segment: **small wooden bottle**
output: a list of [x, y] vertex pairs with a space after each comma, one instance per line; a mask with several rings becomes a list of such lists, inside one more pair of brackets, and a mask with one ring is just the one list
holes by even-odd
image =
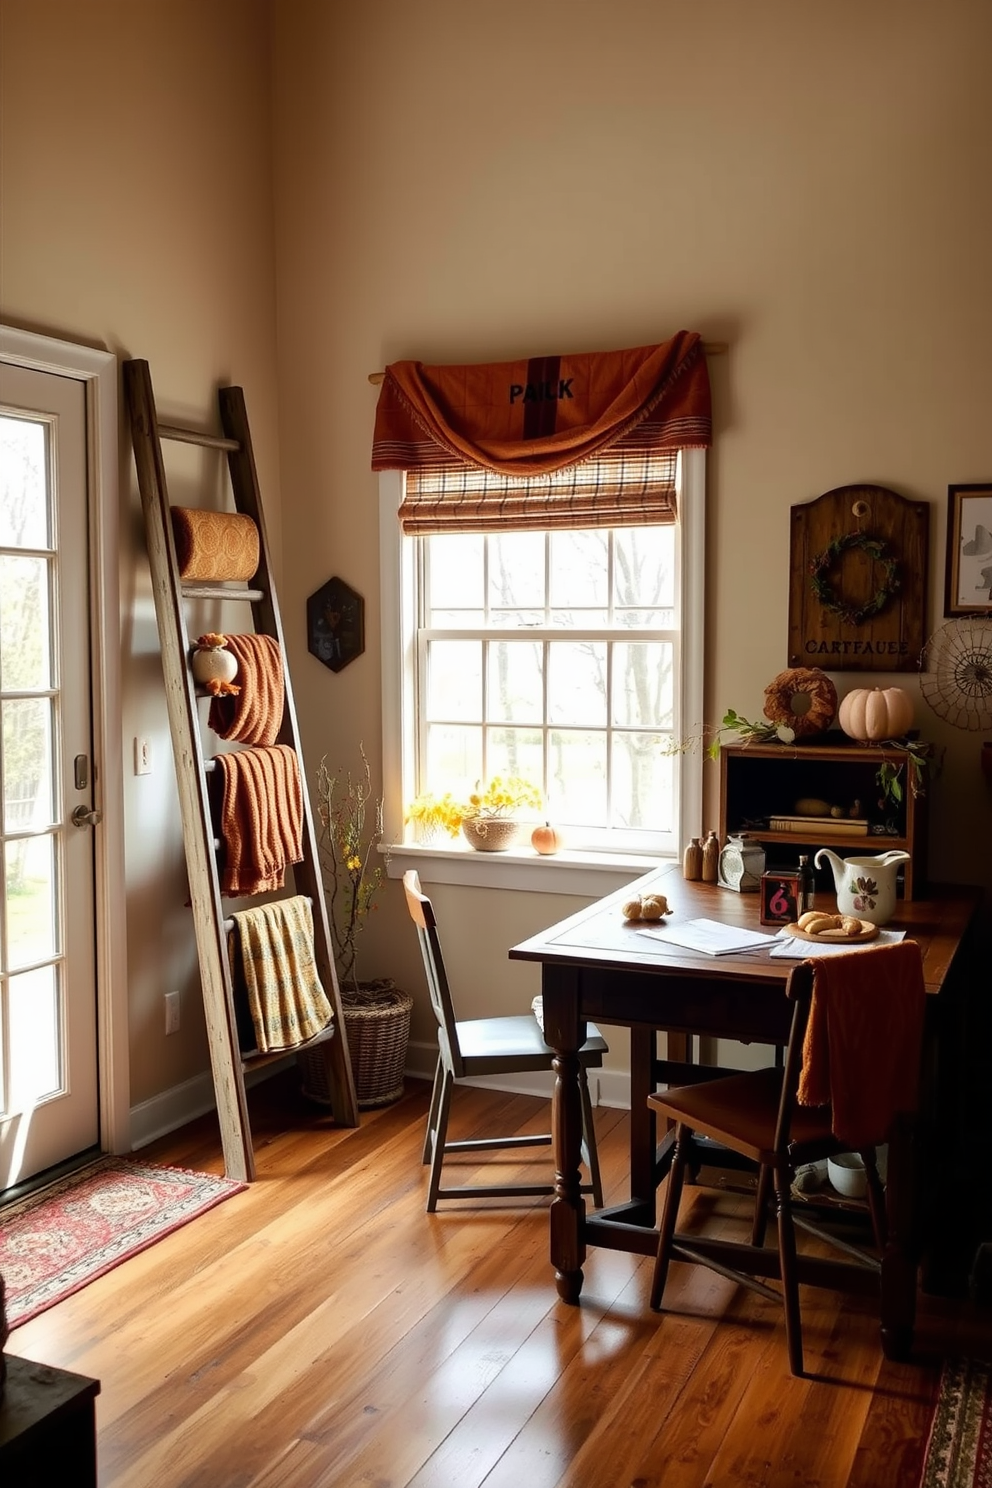
[[701, 876], [703, 882], [716, 883], [718, 877], [720, 850], [720, 844], [716, 832], [711, 830], [702, 846], [702, 853]]
[[702, 863], [703, 853], [701, 841], [698, 837], [693, 837], [684, 849], [683, 860], [683, 878], [692, 881], [698, 881], [702, 875]]

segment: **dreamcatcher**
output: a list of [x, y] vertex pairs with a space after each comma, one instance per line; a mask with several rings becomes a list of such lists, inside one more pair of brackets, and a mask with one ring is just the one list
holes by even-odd
[[966, 617], [949, 621], [931, 636], [922, 654], [920, 684], [922, 696], [936, 714], [956, 727], [972, 731], [992, 728], [992, 620]]

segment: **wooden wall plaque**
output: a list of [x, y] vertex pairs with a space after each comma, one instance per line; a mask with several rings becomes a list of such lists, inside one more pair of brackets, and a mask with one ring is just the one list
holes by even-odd
[[851, 485], [831, 490], [812, 501], [791, 507], [788, 665], [817, 666], [826, 671], [916, 671], [926, 636], [929, 503], [909, 500], [882, 486]]

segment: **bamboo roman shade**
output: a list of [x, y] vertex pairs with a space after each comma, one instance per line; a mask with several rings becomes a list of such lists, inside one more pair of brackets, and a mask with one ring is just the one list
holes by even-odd
[[657, 524], [675, 520], [674, 484], [678, 449], [710, 445], [711, 435], [709, 382], [702, 344], [697, 334], [683, 331], [664, 344], [622, 351], [473, 366], [429, 367], [411, 361], [387, 366], [376, 414], [372, 469], [401, 469], [407, 472], [407, 491], [399, 513], [405, 531], [415, 534], [466, 531]]

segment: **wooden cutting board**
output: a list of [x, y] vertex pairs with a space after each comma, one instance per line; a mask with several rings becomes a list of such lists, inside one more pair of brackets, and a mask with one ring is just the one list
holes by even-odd
[[849, 935], [841, 929], [833, 929], [816, 934], [812, 934], [802, 929], [794, 922], [786, 926], [786, 933], [795, 938], [815, 943], [822, 943], [855, 945], [865, 943], [876, 938], [879, 933], [879, 926], [865, 920], [861, 920], [862, 931], [857, 935]]

